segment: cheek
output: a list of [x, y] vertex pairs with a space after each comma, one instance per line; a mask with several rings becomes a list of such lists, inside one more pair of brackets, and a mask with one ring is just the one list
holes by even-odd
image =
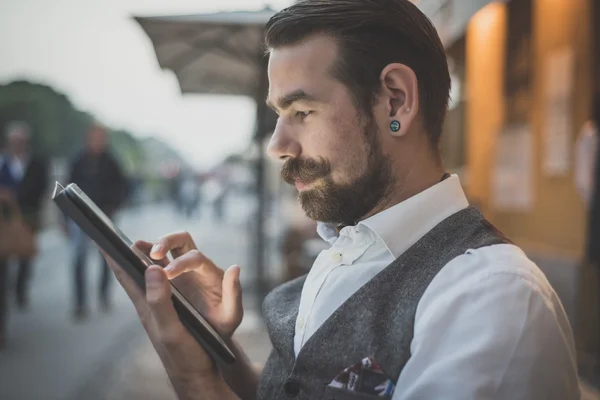
[[339, 112], [321, 120], [311, 121], [306, 127], [303, 146], [303, 156], [307, 158], [314, 158], [323, 157], [331, 163], [332, 171], [332, 178], [335, 183], [350, 183], [366, 169], [368, 160], [367, 149], [364, 137], [365, 133], [356, 121], [356, 118], [344, 118], [339, 116], [344, 114]]
[[347, 148], [334, 162], [332, 159], [332, 178], [335, 183], [344, 184], [349, 184], [355, 181], [359, 177], [363, 175], [367, 168], [367, 163], [368, 159], [367, 154], [363, 147], [354, 145], [355, 146], [347, 146]]
[[330, 157], [330, 161], [332, 165], [332, 178], [335, 183], [343, 184], [347, 184], [351, 183], [364, 173], [368, 166], [368, 151], [363, 136], [363, 132], [354, 127], [351, 135], [344, 135], [340, 134], [340, 138], [335, 149]]

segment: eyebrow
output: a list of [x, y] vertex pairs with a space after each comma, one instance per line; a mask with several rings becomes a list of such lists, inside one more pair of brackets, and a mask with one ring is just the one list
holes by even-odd
[[277, 108], [281, 110], [285, 110], [292, 106], [293, 103], [301, 101], [308, 102], [318, 102], [318, 100], [312, 95], [308, 93], [301, 89], [298, 89], [277, 99], [276, 106], [267, 99], [266, 103], [269, 107], [274, 109]]

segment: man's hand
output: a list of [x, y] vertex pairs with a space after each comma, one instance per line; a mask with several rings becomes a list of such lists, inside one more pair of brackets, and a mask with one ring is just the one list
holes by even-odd
[[[234, 332], [240, 324], [243, 318], [241, 286], [239, 280], [240, 270], [239, 266], [232, 266], [225, 272], [217, 266], [203, 254], [197, 250], [195, 243], [189, 234], [184, 232], [167, 235], [154, 244], [142, 241], [136, 242], [136, 247], [147, 254], [160, 265], [164, 266], [168, 277], [186, 297], [205, 317], [225, 339], [230, 339]], [[171, 254], [173, 261], [169, 261], [167, 254]]]
[[[237, 397], [223, 380], [211, 358], [187, 331], [179, 319], [173, 306], [169, 278], [177, 277], [177, 284], [184, 292], [194, 290], [195, 295], [188, 298], [198, 307], [223, 336], [230, 337], [241, 321], [242, 316], [241, 301], [241, 290], [239, 282], [239, 268], [231, 268], [225, 273], [197, 251], [189, 234], [174, 234], [162, 239], [151, 253], [152, 244], [145, 242], [138, 242], [137, 246], [157, 260], [158, 265], [149, 267], [146, 272], [146, 295], [118, 265], [104, 253], [109, 265], [133, 302], [144, 327], [162, 361], [180, 399], [233, 399]], [[167, 256], [169, 251], [175, 259], [170, 264]], [[171, 266], [169, 276], [161, 266]]]

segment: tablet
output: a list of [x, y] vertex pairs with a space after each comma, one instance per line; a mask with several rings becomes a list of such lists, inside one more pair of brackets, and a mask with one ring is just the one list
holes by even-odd
[[[71, 219], [138, 284], [141, 289], [145, 291], [145, 269], [155, 263], [141, 251], [135, 247], [134, 243], [122, 233], [88, 196], [76, 184], [70, 184], [66, 187], [61, 186], [57, 181], [53, 196], [53, 200], [65, 215]], [[190, 333], [216, 361], [220, 361], [226, 364], [233, 364], [236, 360], [234, 354], [218, 333], [202, 315], [194, 307], [176, 287], [171, 282], [172, 296], [174, 307], [182, 323]]]

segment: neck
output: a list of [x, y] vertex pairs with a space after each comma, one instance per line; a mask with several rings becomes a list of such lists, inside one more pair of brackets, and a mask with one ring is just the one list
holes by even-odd
[[[388, 195], [372, 210], [365, 216], [362, 219], [368, 218], [400, 203], [424, 191], [440, 182], [444, 175], [445, 171], [442, 164], [441, 156], [437, 150], [431, 150], [428, 144], [419, 151], [413, 152], [413, 156], [405, 156], [397, 158], [405, 161], [412, 166], [403, 174], [396, 176], [395, 182]], [[403, 169], [395, 165], [394, 169], [398, 171]]]

